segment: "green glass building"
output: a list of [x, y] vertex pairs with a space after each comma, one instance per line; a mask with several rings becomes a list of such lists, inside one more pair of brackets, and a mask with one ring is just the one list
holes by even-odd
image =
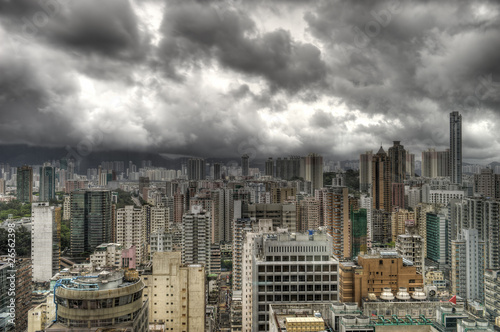
[[107, 190], [78, 190], [71, 192], [70, 197], [71, 214], [70, 235], [70, 241], [71, 255], [75, 257], [88, 255], [94, 251], [96, 247], [103, 243], [107, 243], [111, 242], [112, 218], [112, 198], [111, 191]]
[[55, 168], [51, 166], [44, 166], [40, 168], [40, 174], [39, 197], [39, 202], [47, 202], [55, 198], [55, 179], [56, 177], [55, 172]]
[[447, 263], [448, 252], [449, 248], [448, 241], [448, 224], [445, 215], [441, 214], [431, 213], [426, 213], [426, 227], [427, 257], [440, 265], [443, 265]]
[[17, 199], [24, 203], [32, 203], [33, 189], [33, 171], [32, 167], [28, 166], [17, 167]]
[[351, 250], [353, 259], [359, 255], [360, 251], [365, 251], [366, 253], [367, 247], [367, 210], [363, 208], [356, 210], [351, 211], [351, 223], [352, 221], [351, 234], [352, 248]]

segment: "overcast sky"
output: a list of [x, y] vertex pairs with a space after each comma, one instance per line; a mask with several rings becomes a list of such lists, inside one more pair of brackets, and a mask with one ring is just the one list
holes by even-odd
[[419, 158], [421, 151], [429, 147], [444, 149], [449, 143], [449, 112], [460, 111], [463, 117], [464, 159], [487, 162], [497, 160], [500, 149], [500, 6], [498, 2], [478, 1], [263, 1], [57, 0], [0, 0], [0, 144], [25, 144], [45, 146], [87, 146], [94, 150], [121, 149], [211, 157], [234, 157], [246, 153], [257, 158], [316, 152], [335, 159], [355, 159], [366, 150], [377, 151], [381, 143], [387, 148], [397, 139]]

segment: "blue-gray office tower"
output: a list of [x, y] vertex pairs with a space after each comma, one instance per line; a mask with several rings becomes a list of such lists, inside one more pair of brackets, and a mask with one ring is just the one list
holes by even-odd
[[45, 166], [40, 168], [40, 173], [39, 196], [39, 202], [47, 202], [55, 198], [55, 185], [56, 179], [55, 168], [51, 166]]

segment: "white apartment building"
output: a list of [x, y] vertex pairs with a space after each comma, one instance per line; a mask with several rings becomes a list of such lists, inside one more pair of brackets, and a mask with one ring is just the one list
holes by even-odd
[[123, 208], [117, 209], [117, 224], [116, 228], [117, 236], [117, 243], [120, 243], [125, 248], [129, 248], [132, 246], [136, 246], [136, 264], [140, 264], [145, 261], [147, 252], [146, 229], [146, 224], [143, 220], [143, 210], [130, 205]]

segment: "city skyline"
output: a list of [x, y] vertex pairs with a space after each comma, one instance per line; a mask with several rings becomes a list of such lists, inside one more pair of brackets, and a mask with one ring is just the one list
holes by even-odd
[[87, 1], [51, 0], [43, 2], [17, 1], [0, 3], [0, 39], [5, 47], [0, 50], [0, 68], [4, 74], [0, 80], [1, 145], [24, 144], [37, 147], [74, 148], [80, 147], [94, 152], [120, 150], [207, 157], [239, 158], [244, 154], [260, 159], [283, 154], [306, 155], [310, 152], [352, 160], [367, 150], [377, 151], [379, 141], [387, 149], [392, 141], [401, 141], [405, 148], [416, 155], [430, 147], [443, 150], [449, 145], [448, 114], [457, 111], [463, 116], [463, 161], [493, 162], [500, 145], [498, 138], [498, 115], [499, 68], [496, 59], [499, 5], [491, 2], [448, 2], [415, 4], [403, 1], [356, 4], [341, 1], [324, 3], [218, 1], [202, 3], [190, 1]]
[[410, 332], [500, 330], [500, 73], [500, 1], [321, 0], [0, 0], [0, 275], [0, 332], [75, 331], [165, 332], [350, 331], [378, 332], [402, 330]]

